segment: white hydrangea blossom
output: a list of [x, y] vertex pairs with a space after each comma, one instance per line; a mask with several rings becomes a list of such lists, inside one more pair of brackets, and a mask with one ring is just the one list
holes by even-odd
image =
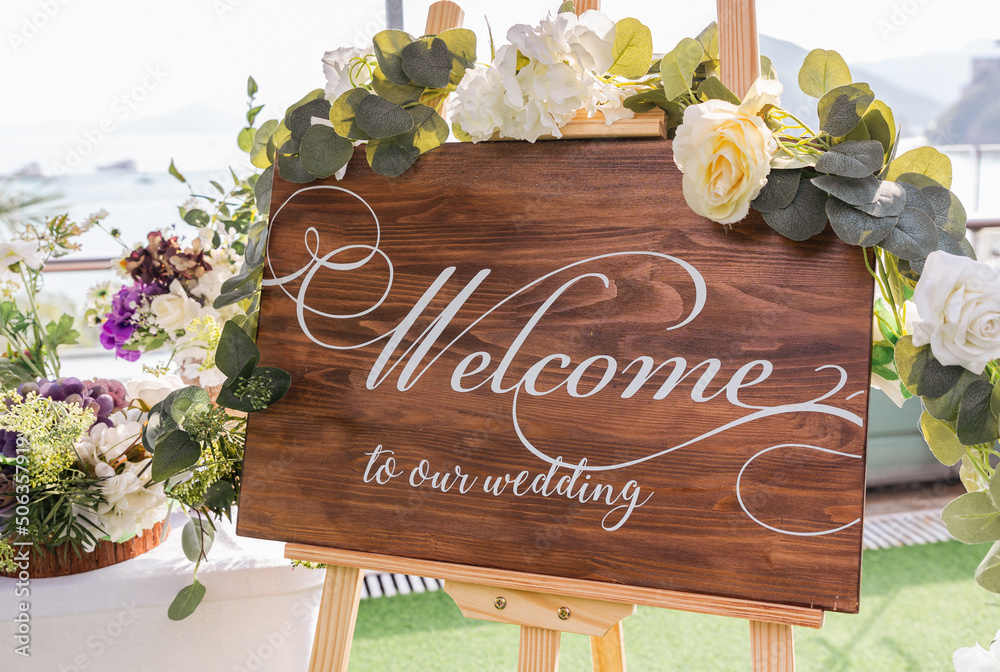
[[469, 69], [458, 86], [452, 120], [475, 142], [486, 140], [499, 131], [501, 136], [534, 142], [543, 135], [562, 136], [560, 128], [570, 121], [579, 110], [585, 110], [590, 118], [600, 111], [609, 125], [619, 119], [633, 117], [633, 112], [622, 105], [623, 100], [634, 91], [601, 78], [611, 65], [615, 26], [607, 16], [592, 9], [579, 17], [571, 13], [550, 14], [536, 27], [521, 24], [513, 26], [507, 33], [508, 44], [500, 47], [492, 64]]
[[95, 510], [75, 507], [76, 516], [86, 519], [102, 534], [115, 541], [135, 535], [139, 536], [166, 517], [168, 509], [163, 483], [150, 484], [149, 457], [136, 462], [121, 459], [128, 450], [141, 441], [143, 413], [137, 409], [116, 412], [110, 418], [113, 428], [98, 422], [77, 445], [77, 453], [101, 480], [97, 488], [104, 500]]

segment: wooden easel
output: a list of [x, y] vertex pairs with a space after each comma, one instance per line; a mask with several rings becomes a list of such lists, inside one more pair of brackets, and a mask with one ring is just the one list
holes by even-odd
[[[795, 672], [792, 626], [820, 628], [825, 614], [817, 609], [579, 580], [303, 545], [287, 544], [286, 558], [328, 564], [309, 669], [313, 672], [347, 672], [349, 658], [365, 568], [445, 579], [445, 589], [466, 617], [512, 624], [521, 626], [519, 672], [557, 672], [561, 632], [590, 635], [594, 672], [626, 672], [622, 619], [634, 613], [638, 604], [655, 607], [747, 619], [750, 627], [753, 672]], [[759, 74], [759, 55], [754, 0], [717, 0], [723, 82], [738, 95], [744, 95]], [[425, 33], [434, 34], [462, 25], [464, 13], [457, 4], [444, 0], [430, 6]], [[576, 0], [577, 13], [600, 8], [600, 0]], [[569, 137], [592, 137], [586, 131]]]

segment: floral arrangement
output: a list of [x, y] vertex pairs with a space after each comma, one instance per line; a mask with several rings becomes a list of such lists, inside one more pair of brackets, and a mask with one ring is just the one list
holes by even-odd
[[[227, 377], [215, 366], [214, 355], [224, 323], [238, 316], [245, 320], [247, 314], [240, 305], [230, 304], [217, 309], [212, 305], [222, 293], [225, 283], [237, 274], [242, 264], [248, 231], [255, 215], [250, 184], [233, 174], [233, 187], [227, 192], [216, 182], [212, 183], [219, 193], [214, 196], [194, 196], [179, 209], [181, 218], [197, 230], [197, 236], [188, 244], [178, 236], [159, 230], [149, 232], [145, 245], [124, 246], [125, 253], [115, 266], [127, 281], [115, 292], [112, 283], [103, 283], [91, 291], [91, 307], [86, 316], [90, 324], [101, 327], [100, 339], [103, 346], [125, 360], [136, 361], [143, 353], [169, 348], [172, 362], [185, 382], [208, 388], [220, 386]], [[171, 165], [171, 171], [182, 183], [187, 180]], [[118, 231], [106, 231], [120, 243]]]
[[[185, 509], [190, 519], [182, 533], [183, 551], [195, 565], [195, 580], [180, 592], [167, 612], [175, 620], [191, 614], [206, 594], [196, 572], [211, 547], [217, 518], [230, 515], [239, 491], [247, 412], [260, 410], [283, 396], [291, 381], [285, 371], [257, 366], [260, 354], [253, 341], [256, 322], [256, 300], [232, 286], [244, 254], [253, 259], [247, 235], [262, 228], [253, 193], [255, 177], [245, 180], [233, 175], [234, 185], [228, 192], [215, 182], [220, 197], [195, 197], [179, 209], [181, 217], [199, 232], [189, 245], [161, 231], [150, 232], [146, 244], [127, 249], [117, 266], [127, 281], [118, 291], [107, 282], [91, 291], [87, 322], [101, 327], [100, 342], [131, 362], [157, 348], [169, 349], [172, 361], [128, 382], [60, 376], [59, 346], [75, 343], [79, 335], [69, 314], [47, 323], [41, 318], [42, 271], [47, 261], [79, 247], [73, 239], [95, 226], [103, 228], [104, 211], [77, 225], [63, 215], [46, 221], [44, 227], [29, 225], [12, 242], [0, 243], [0, 288], [7, 300], [0, 302], [0, 333], [8, 343], [0, 364], [0, 450], [0, 568], [13, 572], [14, 544], [45, 554], [67, 546], [78, 554], [92, 551], [100, 539], [119, 543], [148, 532], [177, 506]], [[171, 172], [182, 181], [186, 179], [171, 164]], [[225, 293], [231, 302], [214, 306]], [[119, 231], [107, 232], [120, 241]]]
[[[460, 28], [418, 38], [393, 30], [377, 33], [370, 48], [344, 48], [326, 53], [322, 61], [328, 84], [288, 108], [284, 116], [254, 129], [251, 115], [239, 141], [263, 173], [256, 184], [257, 202], [266, 210], [275, 166], [285, 180], [301, 183], [332, 176], [342, 179], [356, 145], [365, 144], [369, 166], [378, 174], [397, 176], [452, 135], [461, 141], [562, 137], [561, 129], [580, 114], [601, 115], [608, 124], [656, 109], [662, 110], [688, 205], [697, 213], [724, 226], [735, 226], [754, 208], [775, 232], [794, 241], [805, 241], [830, 227], [843, 242], [857, 247], [879, 290], [873, 313], [872, 382], [898, 403], [917, 395], [924, 407], [921, 430], [934, 455], [948, 466], [961, 461], [961, 476], [968, 492], [945, 509], [945, 521], [955, 538], [969, 543], [996, 542], [975, 575], [982, 587], [1000, 593], [1000, 479], [994, 467], [1000, 414], [1000, 275], [977, 260], [966, 235], [966, 211], [951, 190], [950, 159], [933, 148], [923, 147], [898, 155], [898, 130], [891, 110], [865, 83], [855, 82], [847, 63], [836, 52], [819, 49], [809, 52], [796, 78], [801, 89], [816, 100], [819, 124], [816, 130], [779, 105], [783, 87], [767, 57], [760, 58], [762, 75], [742, 98], [720, 81], [718, 28], [714, 24], [654, 59], [650, 29], [632, 17], [615, 22], [597, 11], [576, 15], [569, 1], [535, 26], [516, 25], [507, 32], [507, 43], [497, 48], [491, 42], [489, 63], [476, 63], [474, 35]], [[233, 279], [248, 293], [258, 288], [263, 256], [256, 253]], [[441, 114], [449, 93], [450, 126]], [[250, 81], [251, 113], [256, 86]]]

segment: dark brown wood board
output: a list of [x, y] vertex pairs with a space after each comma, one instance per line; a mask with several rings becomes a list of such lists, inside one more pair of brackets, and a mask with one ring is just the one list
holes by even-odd
[[381, 554], [851, 612], [858, 610], [873, 286], [859, 248], [842, 244], [831, 231], [799, 244], [775, 234], [756, 214], [731, 229], [699, 217], [687, 208], [668, 140], [448, 144], [422, 157], [407, 173], [392, 179], [373, 174], [358, 149], [345, 178], [298, 185], [275, 179], [258, 341], [264, 365], [283, 367], [294, 380], [286, 398], [250, 419], [238, 523], [243, 535]]

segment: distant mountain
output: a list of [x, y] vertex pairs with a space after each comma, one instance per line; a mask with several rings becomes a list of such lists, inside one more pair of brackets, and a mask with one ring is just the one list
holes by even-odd
[[978, 59], [974, 61], [972, 82], [965, 88], [959, 101], [942, 114], [928, 136], [933, 141], [950, 144], [1000, 144], [1000, 57]]
[[149, 134], [172, 133], [233, 133], [242, 120], [239, 112], [235, 115], [204, 105], [195, 104], [187, 106], [166, 114], [127, 121], [121, 127], [122, 132]]
[[[883, 71], [881, 63], [871, 64], [849, 64], [855, 81], [868, 83], [877, 96], [892, 108], [897, 124], [901, 124], [903, 136], [922, 135], [954, 99], [940, 99], [933, 97], [934, 89], [921, 86], [920, 79], [908, 79], [895, 77], [890, 70]], [[801, 92], [797, 83], [798, 72], [807, 53], [806, 49], [789, 42], [761, 35], [760, 40], [761, 53], [771, 59], [785, 88], [781, 101], [783, 107], [813, 126], [818, 124], [816, 113], [816, 100]], [[907, 58], [895, 59], [894, 70], [906, 71]]]

